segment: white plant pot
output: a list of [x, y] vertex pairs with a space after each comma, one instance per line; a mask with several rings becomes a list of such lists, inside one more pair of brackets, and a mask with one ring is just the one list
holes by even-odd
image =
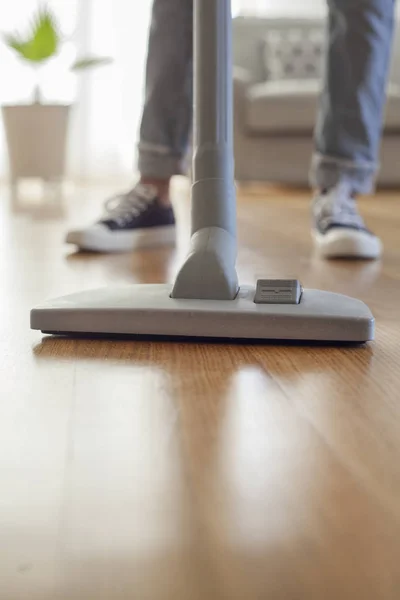
[[12, 181], [16, 182], [21, 178], [41, 178], [48, 181], [62, 180], [65, 175], [65, 169], [69, 116], [71, 107], [67, 105], [51, 105], [33, 104], [29, 105], [2, 106], [2, 110], [8, 150], [10, 173]]

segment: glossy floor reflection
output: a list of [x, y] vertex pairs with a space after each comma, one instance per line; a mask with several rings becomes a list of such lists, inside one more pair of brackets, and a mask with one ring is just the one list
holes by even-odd
[[356, 295], [368, 303], [377, 317], [377, 341], [361, 348], [220, 344], [52, 339], [29, 330], [29, 308], [45, 298], [114, 283], [171, 281], [187, 248], [187, 190], [180, 182], [175, 196], [181, 224], [177, 249], [123, 255], [76, 254], [61, 243], [67, 226], [94, 218], [108, 189], [79, 187], [66, 201], [66, 215], [51, 221], [13, 212], [5, 189], [0, 204], [0, 270], [2, 277], [0, 340], [0, 598], [7, 600], [112, 600], [244, 600], [397, 599], [399, 594], [400, 512], [400, 425], [399, 361], [400, 309], [400, 267], [398, 239], [400, 204], [394, 194], [363, 202], [365, 213], [386, 244], [383, 263], [324, 263], [312, 256], [308, 228], [308, 203], [306, 194], [265, 189], [264, 195], [242, 191], [238, 208], [240, 248], [238, 266], [242, 282], [253, 282], [259, 276], [298, 276], [305, 285]]

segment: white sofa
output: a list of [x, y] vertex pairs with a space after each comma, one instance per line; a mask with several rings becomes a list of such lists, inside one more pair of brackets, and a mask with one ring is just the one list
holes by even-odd
[[[240, 181], [267, 181], [298, 185], [308, 185], [308, 178], [310, 159], [313, 149], [313, 134], [321, 77], [286, 77], [281, 80], [269, 76], [270, 46], [266, 45], [266, 36], [275, 31], [284, 33], [301, 31], [305, 39], [319, 30], [322, 42], [325, 34], [325, 24], [320, 20], [304, 19], [300, 20], [239, 17], [233, 20], [234, 65], [235, 147], [236, 179]], [[381, 152], [381, 167], [378, 177], [379, 186], [400, 187], [400, 42], [396, 37], [393, 58]]]

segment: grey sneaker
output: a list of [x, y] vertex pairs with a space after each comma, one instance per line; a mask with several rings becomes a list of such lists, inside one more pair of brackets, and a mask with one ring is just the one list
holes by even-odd
[[105, 215], [94, 224], [84, 229], [71, 231], [67, 234], [66, 243], [76, 245], [79, 249], [100, 252], [120, 252], [147, 247], [154, 247], [175, 243], [175, 219], [172, 207], [166, 207], [159, 201], [156, 188], [148, 185], [139, 184], [127, 193], [119, 195], [106, 201], [105, 206]]
[[315, 195], [312, 206], [312, 235], [317, 253], [324, 258], [342, 258], [375, 259], [380, 258], [382, 251], [382, 244], [379, 238], [367, 229], [363, 220], [358, 212], [355, 198], [347, 186], [338, 185], [328, 190]]

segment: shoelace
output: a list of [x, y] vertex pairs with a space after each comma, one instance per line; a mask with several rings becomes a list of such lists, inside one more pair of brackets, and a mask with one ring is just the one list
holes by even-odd
[[134, 218], [138, 216], [146, 210], [150, 204], [152, 204], [156, 198], [156, 191], [152, 186], [144, 185], [136, 185], [133, 189], [126, 193], [115, 196], [107, 200], [104, 204], [106, 214], [106, 218], [110, 218], [122, 223], [128, 218]]
[[317, 220], [323, 226], [328, 224], [334, 221], [344, 225], [361, 228], [365, 227], [363, 219], [360, 215], [357, 210], [356, 202], [349, 192], [348, 188], [333, 188], [322, 197], [315, 202], [314, 213]]

